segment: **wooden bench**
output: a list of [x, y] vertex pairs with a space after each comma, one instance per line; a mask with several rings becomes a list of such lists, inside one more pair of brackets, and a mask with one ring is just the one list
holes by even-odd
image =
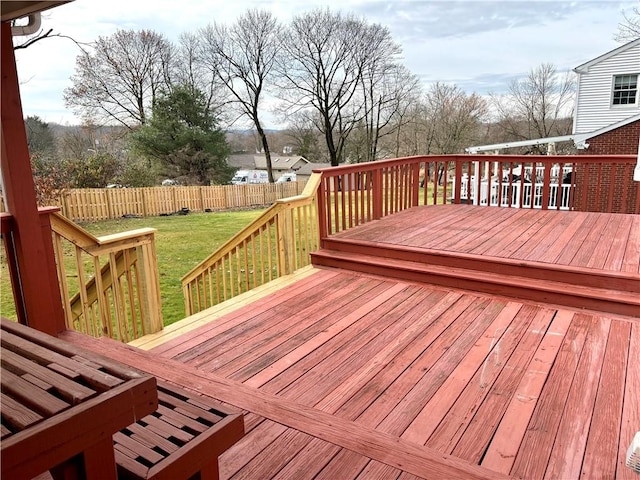
[[244, 435], [243, 415], [229, 411], [224, 407], [209, 398], [196, 395], [158, 380], [158, 409], [152, 414], [145, 417], [114, 435], [114, 447], [118, 473], [118, 478], [127, 479], [218, 479], [218, 457]]

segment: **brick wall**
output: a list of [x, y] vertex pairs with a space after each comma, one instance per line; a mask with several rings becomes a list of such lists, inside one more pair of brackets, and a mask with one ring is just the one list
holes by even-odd
[[[576, 168], [576, 198], [582, 198], [583, 188], [587, 188], [587, 199], [586, 210], [598, 212], [629, 213], [634, 213], [638, 193], [637, 182], [633, 181], [633, 165], [628, 166], [607, 164], [599, 165], [594, 165]], [[640, 120], [588, 140], [589, 147], [584, 153], [590, 155], [604, 155], [627, 154], [637, 155], [640, 135]], [[613, 209], [609, 208], [612, 203]]]
[[585, 154], [602, 155], [627, 154], [632, 154], [637, 155], [638, 151], [638, 143], [640, 136], [640, 120], [634, 122], [619, 128], [593, 138], [586, 140], [590, 147], [586, 150]]

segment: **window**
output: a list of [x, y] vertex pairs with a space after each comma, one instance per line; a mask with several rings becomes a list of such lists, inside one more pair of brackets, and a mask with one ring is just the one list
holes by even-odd
[[619, 75], [614, 77], [613, 94], [613, 105], [637, 105], [638, 89], [638, 75]]

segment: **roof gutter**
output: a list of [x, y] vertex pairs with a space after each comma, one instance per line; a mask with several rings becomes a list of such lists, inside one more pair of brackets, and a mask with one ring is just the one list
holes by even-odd
[[12, 36], [24, 36], [31, 35], [35, 33], [40, 29], [41, 25], [41, 15], [39, 12], [31, 14], [27, 17], [29, 22], [25, 25], [17, 26], [12, 26], [11, 29]]
[[466, 152], [473, 154], [482, 152], [500, 150], [510, 148], [515, 148], [525, 146], [551, 144], [567, 141], [574, 141], [574, 142], [578, 148], [585, 148], [589, 145], [584, 144], [585, 135], [572, 134], [563, 136], [551, 137], [527, 140], [488, 145], [476, 146], [469, 147], [465, 149]]

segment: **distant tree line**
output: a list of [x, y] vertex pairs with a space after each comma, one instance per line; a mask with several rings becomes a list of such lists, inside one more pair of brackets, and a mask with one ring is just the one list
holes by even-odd
[[[569, 134], [572, 126], [573, 78], [559, 74], [551, 63], [533, 67], [528, 76], [511, 82], [505, 95], [482, 96], [465, 92], [455, 85], [438, 82], [426, 87], [401, 63], [401, 51], [387, 27], [362, 18], [321, 8], [300, 14], [284, 25], [269, 11], [249, 10], [230, 25], [214, 22], [199, 30], [182, 34], [176, 44], [157, 32], [120, 30], [109, 36], [101, 36], [78, 56], [71, 86], [65, 90], [65, 103], [84, 119], [74, 138], [60, 139], [55, 151], [41, 146], [47, 129], [38, 118], [27, 119], [37, 170], [60, 169], [72, 186], [104, 186], [107, 182], [130, 185], [152, 184], [163, 178], [180, 178], [185, 183], [225, 183], [233, 174], [226, 161], [231, 149], [224, 134], [234, 128], [249, 128], [255, 132], [254, 150], [263, 152], [270, 168], [274, 133], [265, 129], [265, 116], [271, 114], [287, 127], [281, 133], [295, 152], [315, 162], [354, 163], [407, 155], [461, 153], [466, 146]], [[90, 137], [109, 125], [110, 145], [96, 145]]]

